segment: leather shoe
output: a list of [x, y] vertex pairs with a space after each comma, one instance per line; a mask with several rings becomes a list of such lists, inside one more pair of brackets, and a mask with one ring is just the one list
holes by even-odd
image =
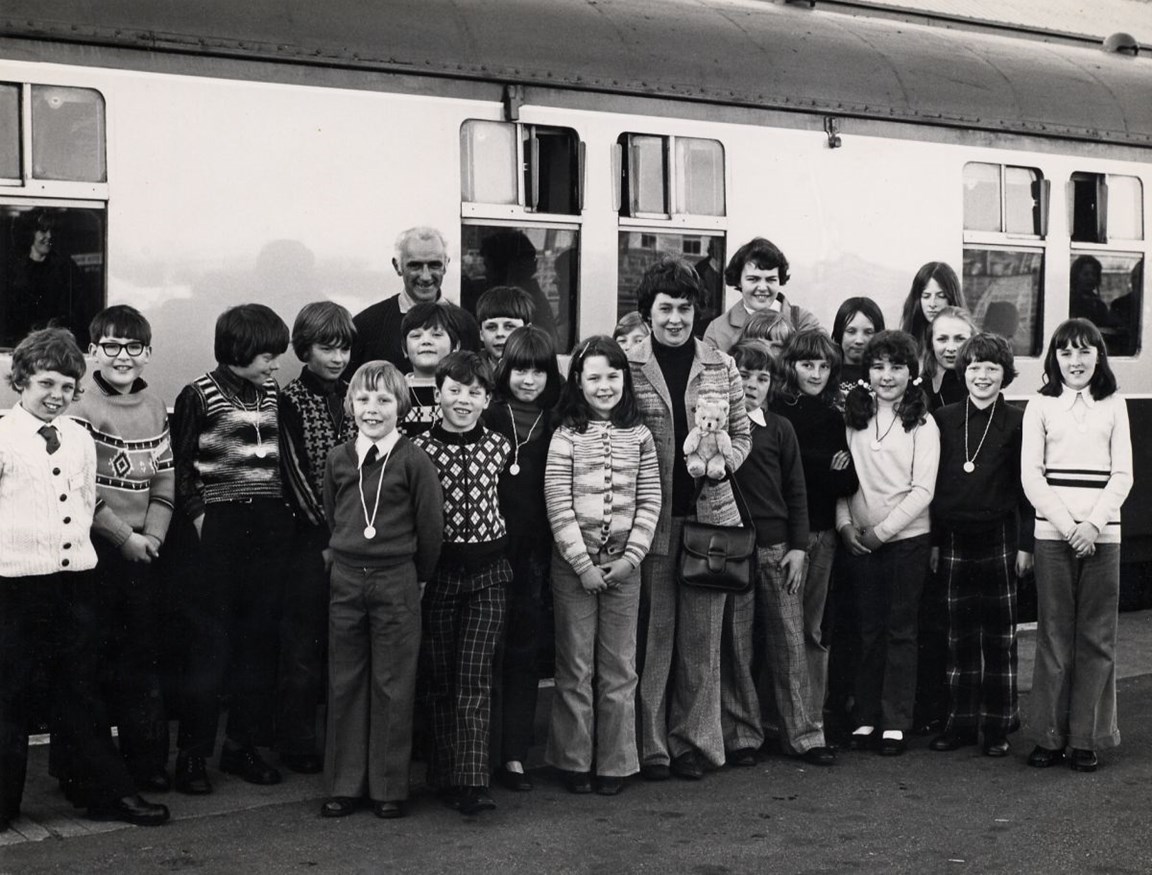
[[239, 776], [246, 782], [258, 785], [272, 785], [280, 783], [282, 779], [279, 771], [265, 762], [253, 747], [249, 747], [233, 749], [224, 749], [221, 754], [219, 762], [219, 767], [222, 772]]
[[406, 813], [404, 802], [399, 800], [395, 801], [373, 801], [373, 811], [376, 817], [383, 819], [396, 819], [404, 817]]
[[852, 733], [849, 737], [848, 746], [850, 750], [856, 751], [867, 750], [873, 747], [877, 733], [874, 730], [868, 734]]
[[585, 794], [590, 794], [593, 790], [591, 776], [586, 772], [579, 772], [571, 771], [566, 773], [564, 781], [567, 790], [571, 793], [580, 795]]
[[903, 737], [899, 738], [890, 738], [882, 737], [878, 745], [878, 751], [881, 756], [898, 756], [903, 754], [907, 748], [906, 741]]
[[948, 752], [953, 751], [965, 746], [974, 746], [978, 740], [975, 733], [963, 732], [946, 732], [932, 739], [929, 746], [932, 751]]
[[465, 815], [474, 815], [482, 811], [496, 809], [496, 804], [485, 787], [466, 787], [459, 800], [458, 810]]
[[89, 819], [104, 821], [113, 820], [146, 827], [161, 825], [169, 820], [169, 809], [163, 804], [150, 803], [137, 794], [90, 806], [88, 812]]
[[640, 771], [641, 775], [645, 780], [657, 782], [669, 780], [671, 776], [671, 772], [668, 764], [658, 763], [647, 763], [642, 765]]
[[1071, 753], [1070, 764], [1072, 770], [1083, 772], [1094, 772], [1098, 766], [1098, 759], [1096, 753], [1091, 750], [1074, 748]]
[[614, 796], [619, 794], [623, 788], [624, 782], [623, 778], [616, 776], [598, 776], [596, 783], [596, 791], [599, 795], [606, 796]]
[[1036, 746], [1028, 757], [1027, 765], [1038, 768], [1045, 768], [1057, 765], [1064, 759], [1064, 751], [1045, 748], [1041, 746]]
[[520, 772], [513, 772], [501, 766], [494, 772], [494, 777], [499, 784], [509, 790], [516, 792], [528, 792], [534, 790], [534, 785], [532, 780], [526, 773]]
[[753, 767], [757, 765], [756, 750], [752, 748], [742, 748], [726, 752], [726, 760], [727, 764], [733, 767]]
[[179, 792], [191, 795], [205, 795], [211, 793], [213, 789], [207, 777], [205, 757], [180, 753], [177, 757], [175, 765], [175, 774], [174, 783], [175, 789]]
[[336, 796], [328, 799], [322, 804], [320, 813], [322, 817], [331, 818], [345, 817], [355, 812], [360, 806], [361, 799], [353, 797]]
[[824, 746], [819, 746], [808, 749], [800, 757], [806, 762], [812, 765], [819, 766], [830, 766], [834, 764], [836, 760], [835, 752], [830, 747]]
[[983, 745], [983, 754], [990, 757], [999, 758], [1006, 757], [1010, 751], [1010, 747], [1008, 739], [1003, 736], [986, 736]]
[[323, 761], [321, 757], [312, 753], [297, 754], [289, 753], [282, 753], [279, 757], [280, 764], [296, 773], [305, 774], [317, 774], [323, 770]]
[[161, 769], [151, 773], [137, 776], [134, 782], [137, 788], [141, 792], [160, 793], [168, 792], [172, 786], [170, 778], [165, 770]]
[[703, 778], [705, 773], [704, 763], [699, 754], [693, 750], [675, 757], [671, 762], [670, 769], [672, 773], [683, 779], [692, 780], [699, 780]]

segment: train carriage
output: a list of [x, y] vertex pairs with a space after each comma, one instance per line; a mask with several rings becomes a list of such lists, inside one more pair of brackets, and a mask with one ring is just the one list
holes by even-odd
[[959, 267], [978, 322], [1011, 335], [1021, 363], [1013, 391], [1025, 396], [1040, 386], [1042, 342], [1074, 306], [1074, 274], [1094, 261], [1116, 373], [1131, 406], [1138, 484], [1125, 509], [1125, 562], [1152, 561], [1152, 516], [1147, 488], [1152, 452], [1141, 439], [1152, 416], [1145, 285], [1152, 162], [1152, 61], [1081, 41], [956, 28], [853, 14], [847, 8], [736, 0], [432, 0], [367, 4], [345, 0], [175, 4], [7, 0], [0, 21], [0, 345], [11, 345], [31, 320], [61, 312], [10, 315], [26, 280], [17, 268], [36, 222], [50, 215], [76, 319], [106, 303], [131, 303], [143, 310], [156, 329], [150, 383], [171, 400], [188, 377], [211, 366], [213, 318], [226, 306], [244, 301], [268, 302], [289, 322], [306, 301], [329, 297], [356, 311], [400, 288], [390, 264], [395, 234], [416, 223], [437, 226], [449, 239], [448, 296], [466, 304], [496, 280], [532, 284], [548, 299], [560, 344], [609, 328], [633, 304], [635, 279], [661, 252], [681, 253], [701, 265], [717, 311], [734, 300], [715, 275], [727, 254], [753, 235], [768, 236], [786, 252], [793, 270], [786, 292], [829, 325], [842, 298], [863, 294], [876, 298], [893, 324], [918, 265], [940, 259]]

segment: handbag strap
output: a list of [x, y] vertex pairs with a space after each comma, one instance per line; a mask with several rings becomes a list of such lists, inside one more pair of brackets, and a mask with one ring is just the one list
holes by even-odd
[[[743, 525], [753, 527], [752, 515], [734, 473], [731, 469], [726, 469], [727, 473], [726, 481], [717, 482], [726, 482], [730, 484], [740, 517]], [[706, 477], [696, 478], [696, 487], [692, 501], [693, 506], [696, 505], [708, 481]]]

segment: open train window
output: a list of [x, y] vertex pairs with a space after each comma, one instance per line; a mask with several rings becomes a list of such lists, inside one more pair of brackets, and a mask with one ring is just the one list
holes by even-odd
[[579, 214], [581, 207], [582, 145], [573, 129], [519, 123], [476, 120], [464, 121], [461, 130], [461, 171], [462, 201], [469, 204], [506, 205], [519, 207], [526, 212], [571, 215]]
[[707, 216], [720, 217], [725, 215], [725, 179], [723, 146], [719, 141], [698, 138], [625, 133], [618, 139], [615, 157], [620, 185], [616, 201], [621, 216], [649, 219], [668, 219], [687, 216]]
[[1069, 199], [1071, 236], [1072, 242], [1107, 243], [1111, 240], [1143, 240], [1142, 185], [1138, 177], [1092, 173], [1073, 173], [1070, 182], [1071, 195]]
[[[11, 83], [0, 83], [0, 185], [21, 186], [43, 181], [102, 183], [107, 179], [104, 99], [99, 92], [88, 88]], [[26, 153], [22, 147], [25, 131], [29, 131], [30, 150]]]

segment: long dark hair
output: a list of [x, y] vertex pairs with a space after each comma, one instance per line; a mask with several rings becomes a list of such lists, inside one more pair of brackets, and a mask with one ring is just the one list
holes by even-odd
[[1069, 347], [1095, 347], [1098, 355], [1095, 371], [1089, 383], [1089, 391], [1094, 399], [1099, 400], [1109, 397], [1117, 391], [1118, 385], [1109, 363], [1106, 347], [1101, 334], [1095, 324], [1085, 318], [1074, 318], [1065, 321], [1058, 326], [1050, 340], [1044, 362], [1044, 381], [1040, 391], [1042, 395], [1057, 397], [1062, 394], [1064, 386], [1058, 360], [1058, 350]]
[[885, 321], [881, 310], [873, 299], [866, 297], [851, 297], [842, 302], [835, 316], [831, 336], [834, 343], [838, 346], [842, 347], [844, 333], [848, 325], [857, 313], [862, 313], [871, 321], [875, 332], [885, 331]]
[[611, 413], [610, 422], [617, 427], [626, 428], [640, 425], [642, 421], [634, 393], [630, 367], [626, 354], [614, 339], [605, 335], [595, 335], [577, 344], [572, 353], [567, 379], [562, 390], [557, 408], [557, 415], [563, 425], [579, 433], [586, 431], [590, 417], [587, 403], [580, 382], [587, 358], [601, 356], [607, 359], [609, 367], [623, 372], [623, 387], [621, 399]]
[[788, 341], [781, 354], [780, 361], [783, 373], [783, 385], [780, 395], [799, 396], [801, 391], [795, 366], [798, 362], [809, 360], [815, 361], [822, 360], [829, 364], [829, 376], [826, 386], [817, 397], [826, 404], [834, 405], [839, 396], [839, 380], [842, 362], [842, 353], [840, 347], [834, 343], [822, 329], [807, 329], [793, 335]]
[[904, 304], [901, 321], [901, 329], [912, 336], [921, 350], [931, 347], [928, 335], [930, 326], [921, 306], [921, 296], [929, 281], [935, 280], [945, 294], [949, 306], [965, 308], [966, 304], [960, 281], [952, 267], [944, 262], [933, 261], [925, 264], [917, 271]]
[[[909, 370], [909, 383], [902, 399], [894, 408], [901, 421], [906, 433], [924, 423], [927, 413], [927, 395], [916, 382], [919, 375], [919, 357], [915, 342], [911, 336], [905, 332], [896, 330], [885, 330], [875, 335], [864, 350], [863, 367], [866, 375], [874, 362], [885, 359], [893, 364], [904, 364]], [[858, 384], [848, 392], [845, 407], [845, 420], [848, 426], [856, 430], [863, 430], [876, 412], [876, 403], [871, 389]]]
[[542, 409], [550, 409], [555, 406], [560, 394], [562, 379], [559, 373], [555, 345], [550, 334], [539, 327], [527, 325], [513, 331], [507, 339], [503, 354], [496, 368], [494, 398], [498, 402], [507, 402], [514, 397], [509, 384], [511, 371], [515, 369], [537, 369], [546, 373], [546, 385], [534, 403]]

